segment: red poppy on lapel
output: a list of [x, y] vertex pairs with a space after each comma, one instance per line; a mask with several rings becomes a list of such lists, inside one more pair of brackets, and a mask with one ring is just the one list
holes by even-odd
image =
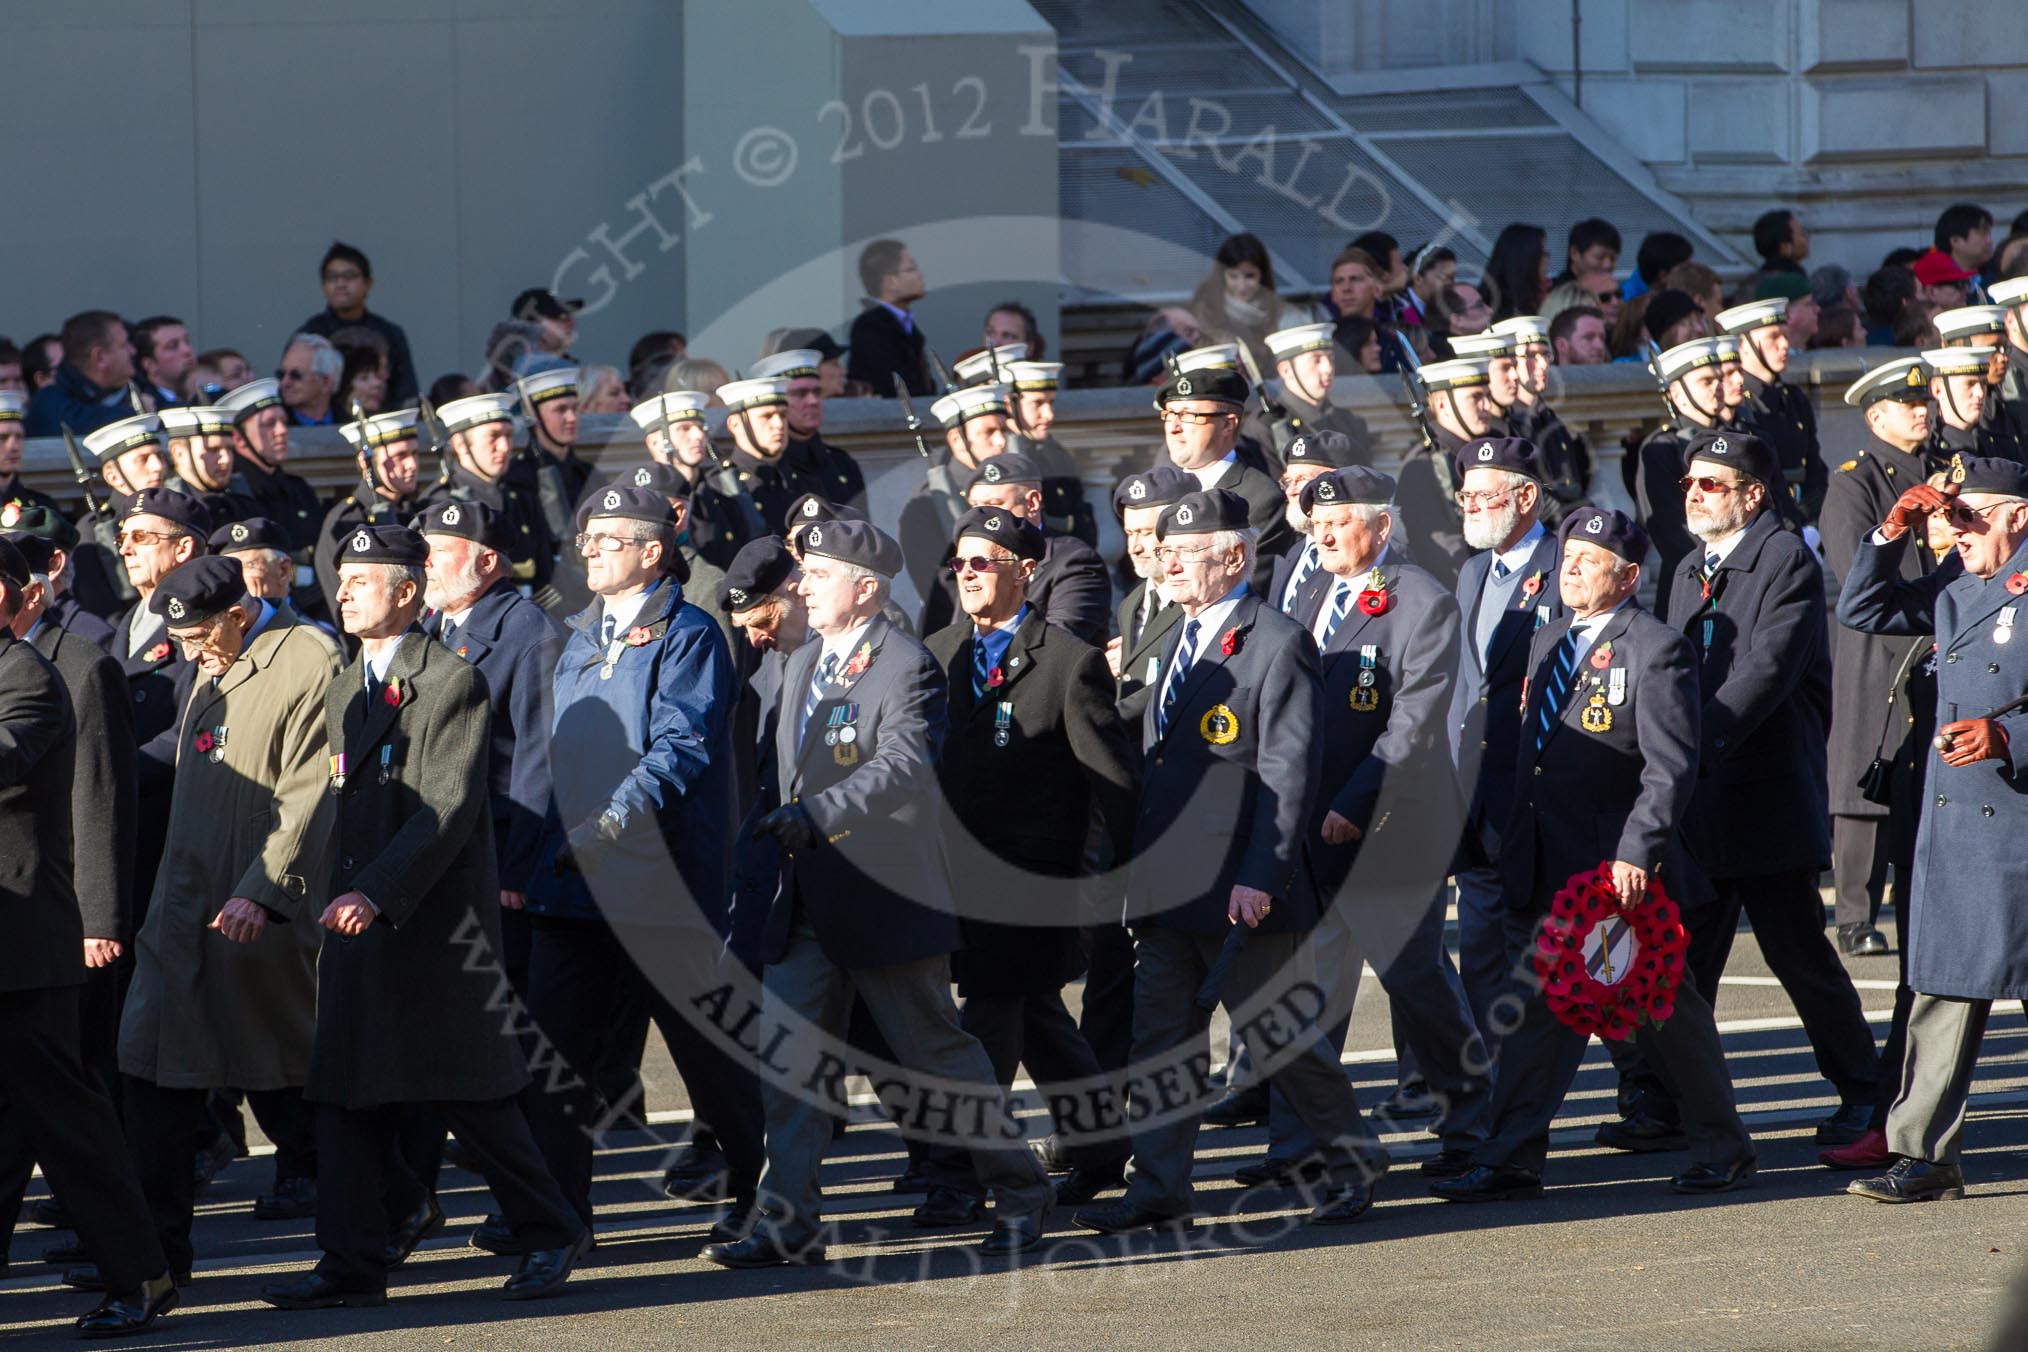
[[2020, 595], [2028, 591], [2028, 573], [2016, 572], [2007, 579], [2006, 588], [2012, 594]]
[[194, 751], [200, 754], [205, 754], [211, 751], [215, 743], [211, 730], [201, 730], [193, 739], [192, 745]]
[[382, 695], [384, 703], [390, 707], [397, 707], [402, 703], [403, 693], [398, 681], [390, 680], [384, 689]]
[[158, 642], [144, 653], [144, 661], [151, 663], [163, 661], [170, 655], [171, 645], [167, 640]]
[[1542, 588], [1545, 576], [1545, 570], [1538, 570], [1533, 574], [1525, 579], [1521, 589], [1524, 597], [1532, 598], [1539, 594]]
[[856, 677], [864, 673], [870, 664], [872, 648], [870, 641], [863, 641], [844, 669], [844, 675], [852, 677]]
[[1237, 625], [1225, 632], [1221, 639], [1221, 653], [1229, 657], [1241, 651], [1244, 641], [1241, 631]]
[[1002, 668], [996, 665], [991, 667], [987, 675], [986, 684], [987, 688], [997, 688], [1003, 684], [1005, 678]]

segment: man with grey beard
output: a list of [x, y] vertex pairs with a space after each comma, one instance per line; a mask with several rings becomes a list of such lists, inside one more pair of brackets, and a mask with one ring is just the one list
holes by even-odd
[[1499, 837], [1511, 806], [1521, 730], [1520, 705], [1533, 633], [1561, 612], [1557, 582], [1557, 541], [1539, 521], [1544, 499], [1542, 462], [1534, 445], [1520, 438], [1498, 437], [1471, 440], [1459, 450], [1458, 495], [1465, 541], [1477, 552], [1461, 567], [1456, 593], [1462, 625], [1459, 677], [1453, 688], [1449, 722], [1453, 752], [1469, 806], [1455, 872], [1458, 906], [1460, 973], [1473, 1014], [1487, 1031], [1489, 1007], [1504, 988], [1508, 966], [1500, 906]]

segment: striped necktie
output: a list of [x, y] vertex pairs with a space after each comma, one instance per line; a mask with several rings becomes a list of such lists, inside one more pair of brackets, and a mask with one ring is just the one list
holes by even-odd
[[1330, 606], [1330, 615], [1318, 644], [1319, 652], [1326, 648], [1340, 625], [1348, 614], [1353, 594], [1352, 586], [1341, 578], [1337, 583]]
[[609, 648], [613, 642], [616, 632], [616, 621], [614, 617], [608, 614], [602, 619], [600, 646], [601, 650]]
[[838, 669], [838, 654], [832, 653], [826, 655], [819, 667], [807, 694], [803, 712], [804, 733], [816, 710], [835, 679]]
[[1200, 630], [1200, 622], [1192, 618], [1186, 626], [1171, 666], [1170, 674], [1164, 686], [1162, 699], [1158, 709], [1157, 736], [1165, 735], [1175, 703], [1194, 663], [1194, 653]]
[[1712, 597], [1715, 578], [1721, 562], [1721, 556], [1714, 550], [1705, 555], [1702, 575], [1703, 599], [1708, 600]]
[[1574, 628], [1568, 632], [1558, 645], [1543, 692], [1535, 744], [1538, 751], [1542, 748], [1552, 728], [1560, 715], [1569, 691], [1577, 656], [1577, 633]]
[[1504, 562], [1496, 559], [1493, 564], [1493, 577], [1497, 580], [1504, 580], [1512, 570]]
[[988, 686], [990, 667], [986, 643], [983, 635], [975, 631], [972, 643], [973, 652], [972, 675], [975, 698], [982, 698]]
[[1319, 565], [1320, 559], [1316, 546], [1312, 542], [1305, 545], [1302, 556], [1295, 568], [1285, 590], [1280, 609], [1286, 614], [1292, 613], [1304, 584]]

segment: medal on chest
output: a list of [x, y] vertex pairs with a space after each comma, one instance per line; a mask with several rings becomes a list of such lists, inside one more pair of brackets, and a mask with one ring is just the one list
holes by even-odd
[[1376, 645], [1368, 644], [1361, 647], [1359, 655], [1360, 669], [1357, 674], [1356, 683], [1350, 693], [1350, 706], [1352, 710], [1363, 713], [1374, 712], [1379, 705], [1376, 668], [1378, 651]]
[[854, 766], [858, 760], [856, 719], [858, 714], [858, 705], [849, 703], [835, 706], [831, 711], [825, 736], [826, 745], [832, 747], [834, 763], [842, 767]]
[[328, 757], [330, 786], [333, 793], [342, 792], [347, 776], [347, 758], [345, 754], [339, 753]]
[[223, 763], [228, 732], [227, 726], [219, 725], [212, 728], [200, 730], [193, 739], [192, 745], [195, 752], [205, 755], [212, 764]]
[[382, 785], [388, 784], [391, 776], [393, 749], [391, 745], [384, 744], [380, 749], [378, 768], [378, 782]]
[[1011, 743], [1011, 730], [1013, 722], [1013, 707], [1011, 702], [1002, 700], [997, 703], [994, 716], [994, 744], [999, 748], [1006, 748]]
[[1235, 711], [1220, 703], [1204, 714], [1200, 721], [1200, 735], [1211, 745], [1227, 745], [1237, 740], [1241, 728]]
[[1595, 686], [1580, 714], [1580, 727], [1589, 733], [1602, 734], [1611, 730], [1613, 723], [1613, 716], [1604, 690]]
[[2001, 610], [1996, 618], [1992, 639], [1995, 644], [2004, 645], [2012, 640], [2017, 607], [2010, 605]]

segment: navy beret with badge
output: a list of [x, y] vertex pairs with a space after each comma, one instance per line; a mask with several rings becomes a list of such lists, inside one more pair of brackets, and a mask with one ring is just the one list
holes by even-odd
[[784, 533], [800, 525], [812, 522], [846, 519], [865, 520], [865, 514], [858, 509], [849, 505], [836, 504], [816, 493], [805, 493], [793, 502], [784, 517]]
[[214, 527], [209, 513], [201, 501], [178, 490], [157, 487], [143, 490], [128, 500], [123, 516], [149, 515], [173, 522], [202, 541], [208, 537]]
[[1147, 470], [1128, 475], [1117, 485], [1112, 495], [1112, 504], [1116, 516], [1123, 519], [1125, 510], [1132, 508], [1167, 506], [1197, 488], [1196, 477], [1172, 465], [1157, 465]]
[[1351, 439], [1343, 433], [1328, 429], [1306, 430], [1290, 440], [1284, 452], [1285, 464], [1322, 465], [1331, 468], [1344, 468], [1355, 464], [1356, 449]]
[[1967, 457], [1961, 454], [1954, 456], [1948, 471], [1948, 480], [1961, 494], [1976, 493], [2005, 497], [2028, 498], [2028, 467], [2003, 457]]
[[338, 563], [385, 563], [409, 565], [421, 565], [427, 561], [428, 545], [420, 533], [404, 525], [360, 525], [344, 538], [340, 545], [337, 559]]
[[650, 490], [668, 496], [690, 497], [692, 491], [688, 480], [678, 471], [666, 464], [652, 461], [621, 474], [614, 482], [617, 484]]
[[45, 539], [51, 542], [54, 548], [68, 552], [77, 547], [81, 537], [75, 527], [59, 513], [42, 504], [9, 502], [0, 511], [0, 526], [10, 531]]
[[0, 540], [14, 547], [25, 561], [29, 572], [47, 575], [55, 555], [62, 548], [49, 538], [17, 530], [0, 532]]
[[673, 510], [666, 495], [656, 491], [627, 484], [609, 486], [588, 495], [580, 509], [586, 521], [595, 518], [611, 518], [640, 521], [662, 525], [673, 525]]
[[981, 485], [1013, 484], [1024, 485], [1039, 485], [1043, 476], [1033, 460], [1020, 452], [1008, 451], [985, 460], [974, 472], [966, 483], [966, 491]]
[[293, 547], [289, 539], [273, 521], [263, 517], [255, 517], [233, 522], [212, 532], [208, 540], [209, 547], [215, 553], [222, 553], [259, 550], [276, 550], [288, 554]]
[[411, 521], [410, 527], [423, 535], [443, 535], [466, 539], [499, 553], [508, 552], [511, 540], [507, 522], [503, 515], [480, 502], [452, 500], [441, 504], [419, 515]]
[[866, 568], [883, 577], [892, 579], [902, 568], [902, 554], [899, 545], [890, 537], [868, 522], [847, 520], [812, 524], [800, 528], [799, 543], [805, 557], [821, 557]]
[[1575, 539], [1601, 547], [1625, 560], [1638, 564], [1645, 558], [1649, 545], [1648, 537], [1638, 524], [1621, 511], [1584, 506], [1567, 515], [1559, 531], [1560, 544], [1565, 545]]
[[751, 609], [779, 589], [795, 570], [796, 561], [780, 538], [769, 536], [749, 541], [736, 552], [727, 568], [718, 598], [720, 607], [729, 613]]
[[1004, 508], [978, 507], [972, 509], [959, 519], [953, 530], [953, 541], [969, 536], [988, 540], [1010, 551], [1019, 559], [1040, 560], [1046, 551], [1046, 542], [1040, 530], [1023, 518]]
[[173, 626], [190, 626], [200, 624], [249, 599], [242, 569], [236, 560], [216, 555], [204, 555], [185, 562], [165, 575], [158, 583], [148, 602], [151, 613], [161, 616]]
[[1481, 437], [1467, 442], [1457, 451], [1456, 462], [1460, 477], [1471, 468], [1498, 469], [1521, 474], [1540, 482], [1542, 478], [1542, 467], [1534, 445], [1522, 437]]
[[15, 545], [4, 538], [0, 538], [0, 579], [16, 589], [26, 587], [32, 570], [29, 562]]
[[1767, 486], [1783, 482], [1783, 475], [1773, 451], [1763, 440], [1752, 434], [1729, 429], [1702, 429], [1689, 441], [1684, 460], [1686, 470], [1693, 461], [1702, 461], [1732, 469], [1744, 476]]
[[1322, 506], [1365, 505], [1386, 506], [1392, 503], [1397, 484], [1393, 477], [1369, 467], [1354, 466], [1328, 472], [1313, 479], [1303, 486], [1299, 498], [1300, 509], [1307, 514]]
[[1158, 541], [1173, 535], [1202, 534], [1243, 530], [1249, 526], [1248, 501], [1240, 494], [1224, 489], [1215, 488], [1189, 493], [1164, 510], [1157, 521], [1156, 532]]
[[1236, 370], [1214, 368], [1193, 370], [1175, 374], [1162, 386], [1158, 398], [1158, 404], [1165, 406], [1170, 403], [1203, 400], [1242, 406], [1251, 395], [1251, 388], [1244, 374]]

